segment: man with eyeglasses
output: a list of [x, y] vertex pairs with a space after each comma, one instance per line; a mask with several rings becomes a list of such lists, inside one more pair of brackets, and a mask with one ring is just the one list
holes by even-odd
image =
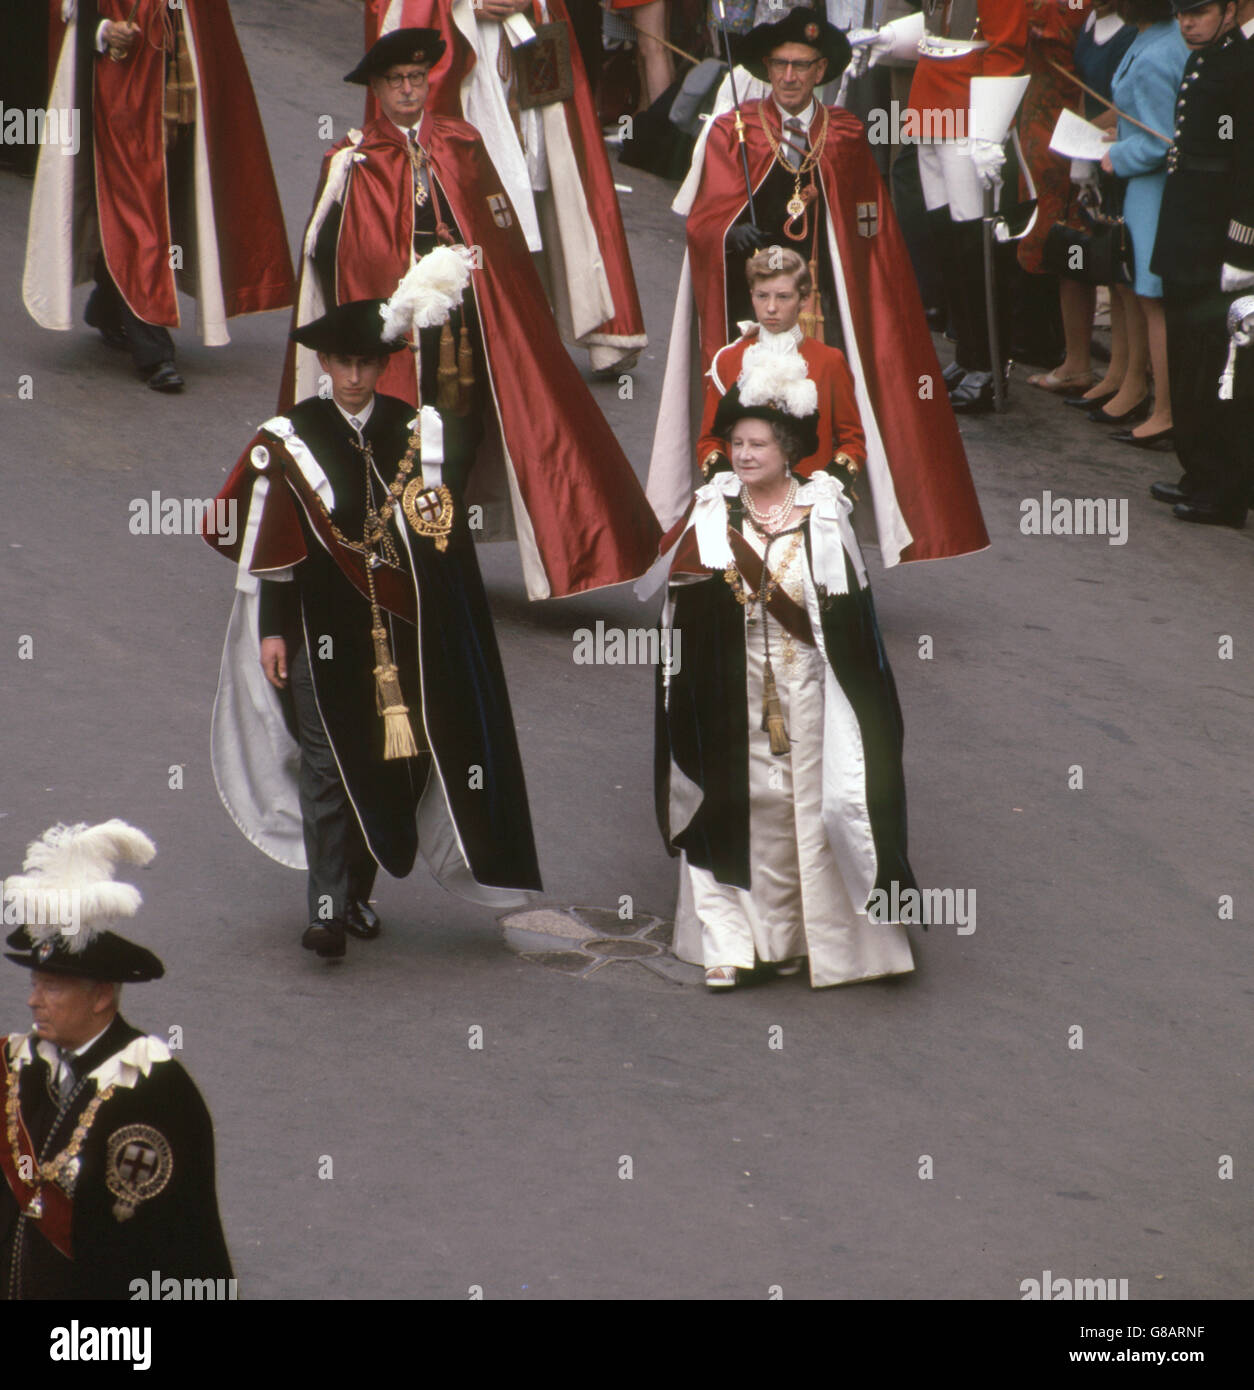
[[[430, 71], [446, 51], [445, 39], [433, 29], [410, 28], [390, 32], [378, 40], [345, 80], [370, 87], [381, 114], [334, 146], [327, 154], [304, 241], [296, 325], [308, 325], [337, 303], [389, 298], [408, 271], [438, 246], [463, 245], [471, 250], [472, 280], [448, 324], [416, 329], [412, 351], [394, 353], [377, 383], [379, 392], [441, 411], [447, 453], [457, 453], [469, 477], [467, 499], [476, 540], [518, 538], [529, 598], [556, 597], [634, 579], [653, 563], [659, 531], [636, 475], [563, 344], [508, 193], [473, 126], [429, 109]], [[281, 393], [280, 410], [319, 392], [321, 375], [315, 353], [294, 343]]]
[[873, 523], [884, 564], [965, 554], [988, 544], [960, 436], [945, 392], [904, 241], [861, 121], [844, 109], [819, 105], [813, 93], [820, 84], [838, 78], [851, 53], [846, 36], [811, 9], [798, 7], [777, 23], [757, 25], [742, 43], [738, 61], [772, 90], [709, 122], [694, 154], [693, 168], [673, 207], [687, 216], [687, 256], [679, 288], [649, 476], [648, 495], [664, 527], [674, 525], [698, 484], [690, 446], [696, 434], [690, 403], [693, 303], [700, 344], [700, 372], [706, 374], [717, 351], [737, 337], [739, 321], [753, 319], [745, 270], [749, 257], [772, 246], [794, 249], [809, 266], [816, 289], [797, 330], [844, 351], [853, 377], [867, 444], [866, 472], [855, 492], [857, 512]]
[[648, 343], [630, 255], [594, 98], [576, 44], [567, 0], [368, 0], [365, 10], [367, 44], [405, 25], [437, 28], [449, 47], [433, 69], [428, 104], [435, 113], [465, 119], [479, 130], [532, 252], [540, 257], [562, 338], [587, 350], [594, 371], [625, 371]]

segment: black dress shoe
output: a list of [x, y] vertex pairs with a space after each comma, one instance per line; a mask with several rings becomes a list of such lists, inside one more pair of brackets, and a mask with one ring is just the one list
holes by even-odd
[[1109, 436], [1113, 440], [1143, 449], [1160, 452], [1174, 452], [1173, 431], [1171, 427], [1145, 436], [1136, 436], [1131, 429], [1118, 431]]
[[1219, 506], [1214, 504], [1188, 501], [1174, 505], [1172, 514], [1181, 520], [1203, 524], [1227, 526], [1236, 529], [1243, 529], [1246, 517], [1246, 507]]
[[1190, 494], [1179, 484], [1167, 482], [1154, 482], [1149, 489], [1151, 497], [1155, 500], [1172, 505], [1187, 502]]
[[322, 958], [340, 958], [346, 955], [346, 941], [344, 924], [335, 918], [327, 921], [316, 921], [311, 923], [302, 935], [301, 942], [303, 948], [313, 950]]
[[381, 932], [381, 919], [365, 901], [351, 901], [345, 910], [344, 925], [346, 931], [357, 938], [369, 940], [378, 937]]
[[967, 370], [955, 361], [943, 368], [942, 377], [947, 389], [951, 391], [960, 383], [966, 374]]
[[1120, 415], [1111, 415], [1100, 407], [1089, 411], [1087, 418], [1095, 423], [1110, 425], [1131, 425], [1142, 422], [1150, 415], [1151, 399], [1148, 395], [1137, 405]]
[[994, 380], [992, 372], [978, 371], [969, 371], [955, 389], [951, 390], [949, 398], [955, 414], [983, 414], [995, 410]]
[[1109, 392], [1096, 397], [1077, 396], [1064, 398], [1064, 404], [1070, 407], [1090, 411], [1101, 407], [1113, 400], [1117, 392]]
[[159, 364], [150, 371], [145, 378], [146, 383], [151, 389], [162, 392], [170, 393], [182, 391], [185, 382], [175, 368], [173, 362], [167, 361]]

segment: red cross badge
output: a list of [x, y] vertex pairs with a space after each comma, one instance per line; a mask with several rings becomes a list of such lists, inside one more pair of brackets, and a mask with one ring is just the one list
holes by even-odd
[[113, 1214], [119, 1222], [130, 1220], [139, 1204], [159, 1194], [168, 1183], [173, 1169], [172, 1153], [168, 1142], [158, 1130], [149, 1125], [135, 1124], [122, 1127], [111, 1135], [107, 1144], [105, 1173], [107, 1186], [117, 1199], [113, 1207]]
[[500, 228], [507, 228], [513, 224], [512, 211], [508, 200], [503, 192], [487, 196], [487, 202], [495, 222]]
[[859, 202], [856, 206], [857, 229], [860, 236], [869, 238], [877, 235], [879, 229], [878, 220], [878, 204], [874, 202]]
[[438, 551], [446, 551], [454, 513], [454, 503], [449, 489], [443, 484], [433, 487], [426, 486], [421, 478], [414, 478], [406, 487], [402, 496], [402, 509], [411, 528], [416, 534], [433, 540]]
[[819, 30], [817, 24], [810, 22], [805, 25], [804, 32], [804, 36], [808, 39], [812, 40], [817, 38], [819, 34]]

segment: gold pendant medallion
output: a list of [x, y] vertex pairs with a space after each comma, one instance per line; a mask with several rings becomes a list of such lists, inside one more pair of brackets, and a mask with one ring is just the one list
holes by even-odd
[[447, 550], [448, 537], [451, 532], [454, 512], [453, 497], [445, 484], [427, 488], [421, 478], [415, 478], [406, 486], [402, 498], [402, 509], [411, 529], [417, 534], [433, 540], [438, 551]]

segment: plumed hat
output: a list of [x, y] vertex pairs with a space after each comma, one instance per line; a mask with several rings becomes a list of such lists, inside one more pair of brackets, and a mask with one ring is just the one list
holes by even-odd
[[379, 356], [389, 354], [407, 346], [405, 342], [386, 340], [383, 336], [383, 322], [380, 315], [385, 302], [379, 298], [349, 302], [336, 306], [319, 318], [292, 331], [289, 337], [299, 344], [317, 352], [347, 356]]
[[6, 958], [29, 969], [108, 982], [140, 982], [159, 978], [165, 973], [161, 961], [150, 951], [104, 928], [105, 921], [134, 916], [143, 899], [134, 885], [114, 881], [113, 873], [119, 862], [147, 866], [157, 851], [147, 835], [117, 818], [95, 826], [57, 824], [28, 847], [21, 875], [10, 876], [3, 885], [6, 920], [15, 909], [25, 922], [7, 937]]
[[418, 260], [406, 273], [389, 299], [379, 308], [384, 342], [403, 341], [405, 336], [418, 329], [439, 326], [448, 321], [453, 309], [459, 305], [470, 282], [473, 262], [471, 251], [463, 245], [444, 245], [436, 247]]
[[724, 395], [718, 406], [712, 432], [726, 440], [737, 421], [746, 418], [758, 418], [774, 423], [785, 423], [801, 436], [803, 459], [818, 448], [817, 386], [809, 376], [806, 361], [791, 342], [783, 349], [776, 345], [757, 341], [746, 349], [737, 383]]
[[445, 52], [446, 43], [437, 29], [410, 27], [395, 30], [379, 38], [367, 52], [355, 69], [344, 77], [344, 81], [361, 85], [367, 85], [371, 78], [383, 74], [391, 67], [407, 63], [434, 66]]
[[828, 62], [823, 81], [828, 82], [838, 79], [851, 59], [852, 49], [844, 32], [810, 8], [796, 8], [778, 22], [758, 24], [735, 46], [734, 56], [755, 78], [770, 82], [765, 60], [775, 48], [788, 43], [804, 44], [816, 50]]

